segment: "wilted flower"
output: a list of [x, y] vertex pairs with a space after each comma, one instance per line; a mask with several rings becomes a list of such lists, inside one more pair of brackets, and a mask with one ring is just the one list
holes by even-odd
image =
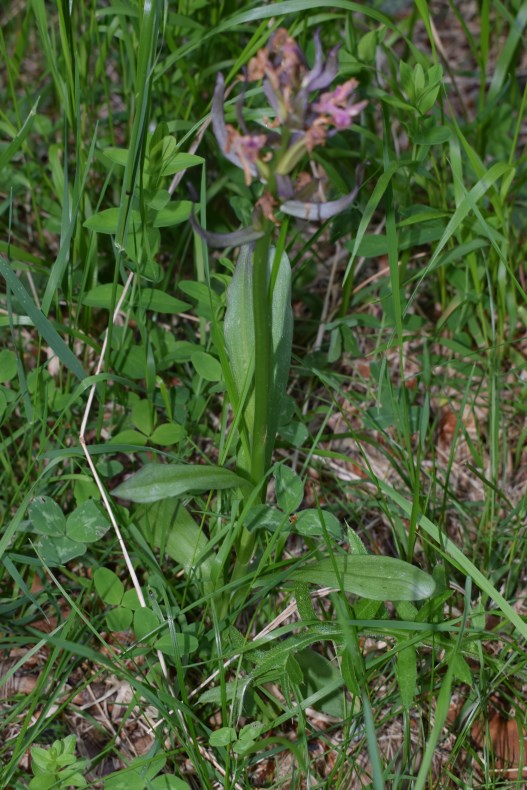
[[226, 152], [232, 151], [238, 158], [241, 166], [245, 174], [245, 180], [247, 185], [251, 184], [251, 179], [254, 165], [258, 160], [261, 150], [265, 145], [268, 137], [264, 134], [250, 135], [252, 134], [241, 135], [232, 125], [227, 125], [227, 143]]
[[332, 92], [324, 93], [313, 107], [318, 112], [327, 118], [327, 122], [332, 124], [338, 129], [346, 129], [352, 124], [353, 118], [359, 114], [367, 105], [367, 101], [362, 101], [355, 104], [349, 104], [349, 99], [358, 84], [356, 80], [351, 79], [339, 86]]
[[[353, 95], [358, 83], [351, 79], [331, 91], [312, 96], [329, 87], [338, 73], [338, 46], [333, 48], [325, 60], [318, 30], [314, 35], [315, 57], [313, 67], [309, 70], [305, 56], [295, 41], [284, 28], [278, 28], [265, 46], [248, 63], [246, 81], [263, 80], [263, 92], [277, 117], [269, 132], [250, 133], [245, 126], [239, 105], [238, 117], [243, 134], [224, 121], [224, 78], [218, 73], [212, 108], [212, 122], [215, 135], [226, 158], [244, 171], [246, 184], [256, 177], [267, 184], [267, 198], [259, 201], [258, 208], [261, 216], [275, 221], [274, 210], [279, 198], [282, 213], [306, 219], [326, 219], [342, 211], [353, 202], [358, 188], [339, 200], [323, 203], [308, 203], [298, 199], [300, 194], [290, 175], [301, 160], [318, 146], [324, 145], [329, 135], [350, 127], [354, 118], [366, 107], [367, 101], [353, 102]], [[254, 227], [247, 232], [254, 234]]]

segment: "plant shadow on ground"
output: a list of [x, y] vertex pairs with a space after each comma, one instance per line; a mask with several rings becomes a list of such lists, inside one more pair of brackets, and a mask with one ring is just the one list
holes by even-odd
[[[521, 787], [525, 777], [525, 468], [525, 172], [525, 3], [449, 3], [381, 4], [290, 2], [264, 6], [233, 3], [69, 4], [8, 2], [1, 11], [0, 218], [0, 487], [1, 781], [4, 787], [200, 788], [205, 787]], [[324, 54], [339, 70], [330, 90], [356, 79], [357, 113], [315, 148], [299, 177], [293, 168], [294, 133], [274, 155], [282, 108], [262, 93], [260, 79], [241, 84], [264, 48], [282, 65], [293, 53], [284, 28], [306, 55], [305, 70], [317, 65], [317, 29]], [[244, 264], [238, 235], [219, 253], [203, 240], [258, 226], [254, 205], [259, 205], [278, 254], [265, 250], [262, 292], [279, 335], [258, 340], [258, 302], [232, 283]], [[226, 142], [209, 123], [217, 72], [225, 76]], [[262, 385], [263, 358], [286, 357], [290, 303], [292, 359], [288, 377], [270, 367]], [[349, 194], [360, 183], [353, 200], [331, 219], [319, 207]], [[272, 173], [280, 157], [295, 194], [284, 196]], [[233, 302], [243, 306], [243, 320], [224, 318]], [[251, 133], [266, 155], [242, 148]]]

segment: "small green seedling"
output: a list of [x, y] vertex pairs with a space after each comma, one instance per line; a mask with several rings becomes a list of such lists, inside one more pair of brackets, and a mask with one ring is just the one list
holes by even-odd
[[48, 748], [36, 746], [31, 748], [31, 763], [34, 776], [29, 785], [29, 790], [47, 790], [53, 788], [57, 790], [64, 788], [88, 786], [83, 774], [88, 762], [87, 760], [78, 760], [75, 755], [76, 735], [70, 735], [62, 739], [57, 740]]

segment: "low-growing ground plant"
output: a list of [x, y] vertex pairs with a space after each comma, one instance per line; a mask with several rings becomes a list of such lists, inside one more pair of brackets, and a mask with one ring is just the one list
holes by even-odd
[[524, 442], [525, 297], [523, 204], [525, 188], [524, 4], [402, 3], [397, 10], [373, 4], [295, 0], [268, 4], [139, 2], [79, 4], [33, 2], [3, 9], [0, 147], [0, 330], [1, 590], [3, 723], [0, 734], [0, 777], [5, 787], [203, 788], [224, 787], [521, 787], [524, 776], [525, 698], [525, 529]]

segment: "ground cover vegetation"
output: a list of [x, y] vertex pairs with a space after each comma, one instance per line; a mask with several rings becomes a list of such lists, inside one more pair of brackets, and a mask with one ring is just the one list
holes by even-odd
[[526, 197], [526, 1], [356, 3], [349, 0], [286, 0], [276, 3], [188, 0], [67, 3], [60, 0], [8, 0], [0, 10], [0, 522], [0, 786], [18, 788], [375, 788], [523, 787], [525, 772], [526, 620]]

